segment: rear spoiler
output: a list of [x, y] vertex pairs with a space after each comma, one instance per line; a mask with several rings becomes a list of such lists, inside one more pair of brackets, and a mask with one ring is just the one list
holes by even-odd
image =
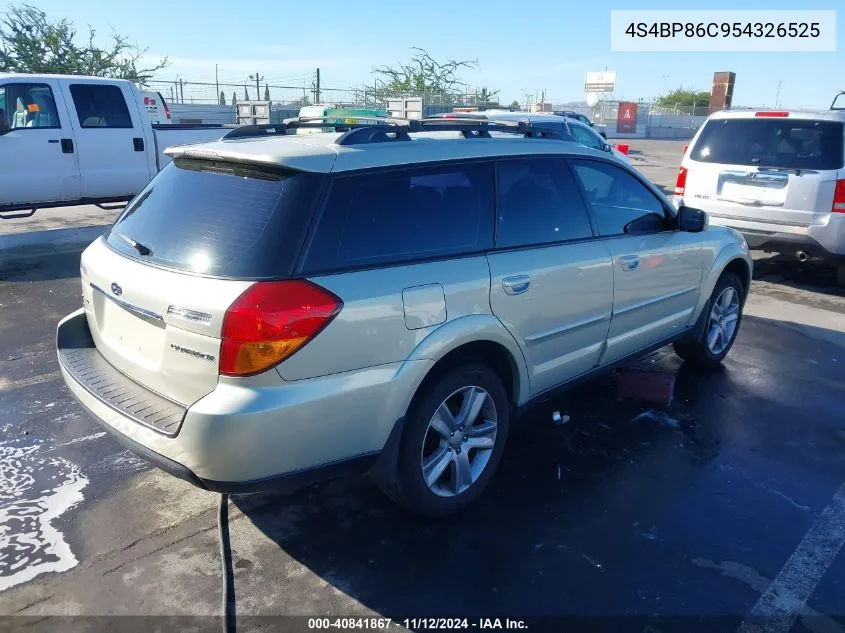
[[839, 98], [845, 95], [845, 91], [840, 91], [834, 98], [832, 104], [831, 102], [830, 110], [845, 110], [845, 100], [837, 107], [837, 102]]

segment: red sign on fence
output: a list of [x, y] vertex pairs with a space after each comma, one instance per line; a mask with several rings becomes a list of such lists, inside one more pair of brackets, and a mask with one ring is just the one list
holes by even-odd
[[636, 133], [637, 115], [637, 104], [633, 102], [620, 102], [618, 107], [617, 126], [617, 133]]

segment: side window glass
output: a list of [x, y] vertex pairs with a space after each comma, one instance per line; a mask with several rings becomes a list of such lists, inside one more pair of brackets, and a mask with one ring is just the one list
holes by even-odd
[[54, 128], [60, 128], [60, 123], [55, 102], [51, 88], [47, 84], [29, 83], [7, 84], [0, 89], [0, 127], [0, 131], [7, 125], [9, 129]]
[[584, 146], [596, 149], [601, 149], [602, 145], [600, 137], [582, 126], [578, 125], [572, 125], [571, 127], [573, 134], [578, 142], [579, 143]]
[[[650, 227], [646, 232], [658, 232], [664, 229], [665, 213], [661, 201], [636, 178], [621, 168], [603, 162], [572, 159], [571, 163], [577, 176], [585, 190], [592, 209], [599, 233], [603, 236], [624, 234], [629, 223], [645, 216], [653, 215]], [[640, 228], [638, 232], [642, 232], [643, 224], [638, 223]]]
[[402, 263], [422, 259], [482, 251], [492, 246], [493, 221], [493, 167], [489, 164], [470, 164], [439, 167], [423, 167], [396, 172], [350, 176], [339, 176], [332, 186], [305, 258], [304, 268], [310, 272], [335, 270], [365, 266]]
[[78, 117], [80, 126], [84, 128], [133, 128], [129, 111], [120, 88], [116, 86], [87, 84], [75, 84], [70, 86], [70, 91]]
[[498, 170], [496, 247], [524, 246], [587, 238], [593, 236], [588, 215], [576, 183], [562, 159], [553, 157], [503, 161]]

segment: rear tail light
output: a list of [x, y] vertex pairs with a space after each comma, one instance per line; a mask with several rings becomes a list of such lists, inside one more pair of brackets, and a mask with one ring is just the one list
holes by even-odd
[[342, 308], [343, 302], [332, 293], [308, 281], [293, 280], [277, 282], [257, 282], [241, 294], [227, 311], [223, 321], [219, 371], [221, 375], [238, 376], [248, 376], [260, 373], [278, 364], [295, 353], [313, 339], [329, 324]]
[[765, 117], [784, 118], [789, 116], [789, 112], [785, 111], [763, 111], [761, 112], [756, 112], [755, 115], [757, 117]]
[[683, 155], [686, 155], [687, 151], [689, 147], [689, 145], [684, 145], [683, 150]]
[[684, 196], [685, 191], [688, 169], [682, 166], [681, 166], [677, 175], [676, 184], [675, 188], [674, 195], [679, 196]]
[[839, 179], [836, 184], [832, 208], [832, 212], [839, 213], [845, 213], [845, 179]]
[[167, 105], [166, 101], [162, 100], [162, 102], [164, 110], [166, 117], [167, 120], [171, 120], [171, 114]]

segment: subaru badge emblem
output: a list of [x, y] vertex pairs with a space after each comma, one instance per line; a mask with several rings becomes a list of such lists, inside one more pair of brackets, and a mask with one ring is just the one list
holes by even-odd
[[116, 296], [121, 296], [122, 294], [122, 289], [120, 285], [115, 282], [114, 281], [111, 285], [111, 289], [112, 293]]

